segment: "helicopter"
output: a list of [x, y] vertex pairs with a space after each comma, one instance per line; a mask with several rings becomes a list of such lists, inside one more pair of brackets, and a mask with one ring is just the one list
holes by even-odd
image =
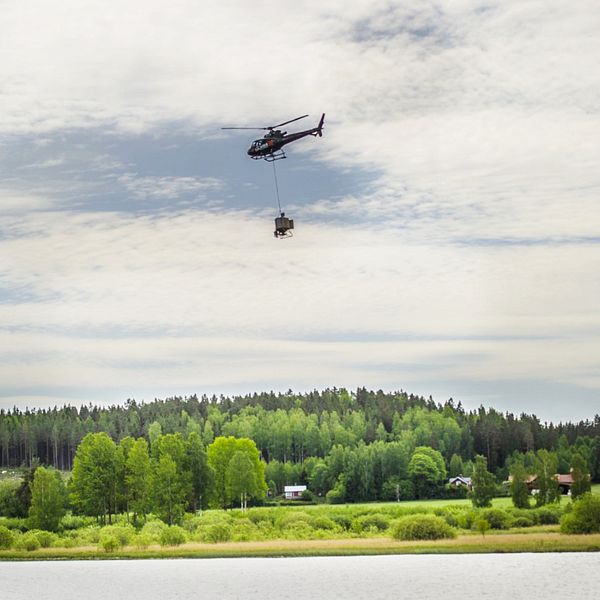
[[287, 131], [282, 131], [277, 128], [310, 116], [304, 115], [273, 126], [263, 127], [223, 127], [224, 130], [238, 130], [260, 129], [269, 131], [261, 138], [253, 141], [247, 153], [253, 160], [263, 159], [270, 162], [286, 158], [285, 152], [282, 150], [283, 146], [309, 135], [321, 137], [325, 114], [323, 113], [317, 126], [311, 129], [288, 134]]

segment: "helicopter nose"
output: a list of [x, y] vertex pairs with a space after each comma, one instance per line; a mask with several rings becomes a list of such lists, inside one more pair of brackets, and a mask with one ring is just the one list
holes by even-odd
[[252, 155], [252, 148], [249, 148], [247, 151], [248, 156], [249, 155]]

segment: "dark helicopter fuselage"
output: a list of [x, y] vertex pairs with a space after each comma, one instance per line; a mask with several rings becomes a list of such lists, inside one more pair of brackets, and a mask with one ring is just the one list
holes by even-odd
[[323, 114], [317, 127], [302, 131], [288, 134], [279, 130], [270, 130], [266, 135], [259, 139], [253, 141], [247, 153], [251, 158], [256, 159], [264, 158], [272, 155], [286, 145], [309, 135], [321, 137], [323, 124], [325, 115]]

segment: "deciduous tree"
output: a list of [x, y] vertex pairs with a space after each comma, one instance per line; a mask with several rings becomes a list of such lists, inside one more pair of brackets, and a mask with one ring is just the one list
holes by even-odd
[[65, 515], [66, 495], [65, 485], [59, 472], [52, 469], [47, 469], [43, 467], [38, 467], [35, 472], [32, 488], [32, 496], [31, 505], [29, 512], [30, 523], [33, 528], [41, 529], [51, 531], [56, 531], [61, 519]]

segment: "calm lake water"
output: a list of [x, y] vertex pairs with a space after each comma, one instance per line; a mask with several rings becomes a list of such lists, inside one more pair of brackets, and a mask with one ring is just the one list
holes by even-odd
[[23, 600], [33, 598], [45, 600], [203, 600], [209, 599], [232, 600], [298, 599], [351, 600], [450, 600], [491, 599], [495, 600], [548, 599], [588, 600], [600, 598], [600, 554], [571, 553], [555, 554], [400, 556], [304, 558], [191, 559], [169, 560], [43, 562], [0, 562], [0, 600]]

